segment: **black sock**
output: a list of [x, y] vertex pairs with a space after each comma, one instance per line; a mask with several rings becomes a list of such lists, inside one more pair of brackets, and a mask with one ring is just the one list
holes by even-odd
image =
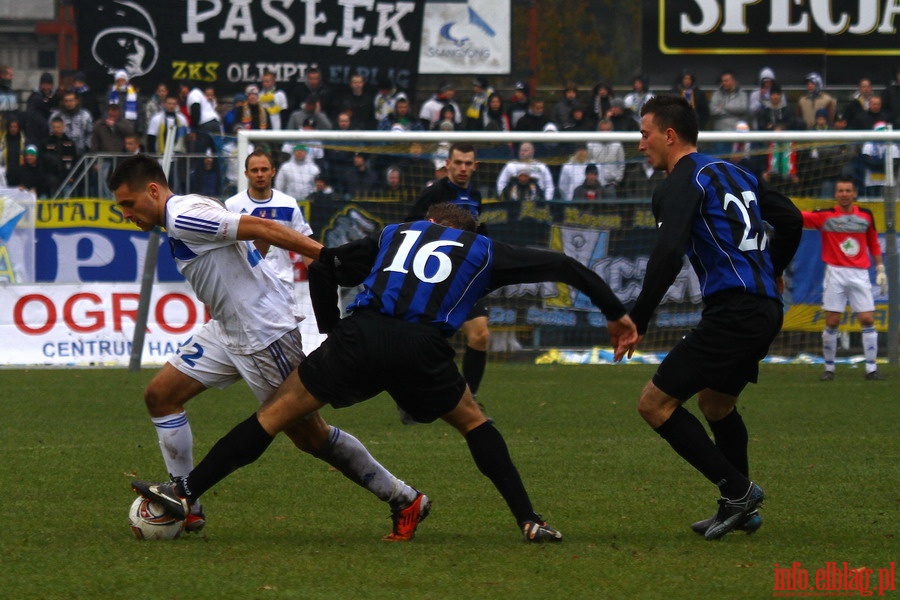
[[519, 525], [527, 521], [535, 521], [539, 519], [534, 511], [523, 483], [509, 455], [505, 441], [500, 433], [491, 422], [487, 422], [467, 433], [465, 438], [476, 465], [483, 474], [491, 480], [504, 499]]
[[730, 463], [745, 477], [749, 477], [748, 444], [748, 432], [741, 416], [736, 407], [729, 415], [717, 421], [707, 421], [714, 436], [715, 444]]
[[484, 374], [486, 363], [487, 352], [475, 349], [467, 345], [464, 353], [462, 365], [462, 373], [473, 395], [476, 395]]
[[232, 472], [257, 460], [269, 446], [274, 438], [267, 433], [260, 424], [255, 413], [236, 426], [228, 433], [217, 441], [201, 462], [193, 469], [189, 475], [181, 480], [181, 486], [187, 498], [192, 502]]
[[699, 471], [709, 480], [720, 488], [722, 495], [729, 498], [739, 498], [745, 494], [749, 485], [749, 480], [730, 463], [709, 437], [699, 420], [683, 407], [679, 406], [672, 414], [668, 420], [654, 430], [667, 441], [678, 454]]

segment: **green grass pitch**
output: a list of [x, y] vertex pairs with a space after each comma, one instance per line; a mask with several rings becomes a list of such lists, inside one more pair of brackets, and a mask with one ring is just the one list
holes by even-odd
[[[897, 369], [881, 367], [889, 381], [864, 382], [861, 369], [841, 368], [834, 383], [818, 382], [819, 366], [763, 366], [759, 385], [748, 387], [740, 406], [751, 435], [751, 476], [767, 490], [763, 527], [754, 537], [735, 532], [719, 542], [706, 542], [688, 529], [690, 523], [714, 513], [717, 490], [684, 462], [637, 416], [635, 399], [654, 368], [646, 366], [543, 366], [491, 363], [480, 396], [507, 442], [538, 510], [565, 535], [563, 543], [550, 546], [525, 545], [500, 496], [474, 466], [462, 438], [444, 424], [403, 427], [390, 400], [384, 396], [348, 410], [324, 410], [326, 420], [357, 435], [386, 467], [433, 498], [435, 508], [412, 544], [388, 544], [379, 540], [391, 528], [386, 507], [317, 460], [299, 453], [282, 437], [257, 463], [235, 473], [203, 497], [209, 521], [205, 532], [172, 542], [138, 542], [126, 526], [132, 477], [156, 479], [165, 475], [154, 432], [143, 408], [142, 391], [154, 371], [94, 370], [0, 370], [0, 596], [10, 598], [172, 598], [433, 599], [466, 598], [772, 598], [775, 566], [798, 563], [811, 574], [829, 562], [881, 569], [898, 560], [900, 510]], [[211, 390], [188, 404], [199, 459], [220, 436], [256, 407], [242, 383], [225, 391]]]

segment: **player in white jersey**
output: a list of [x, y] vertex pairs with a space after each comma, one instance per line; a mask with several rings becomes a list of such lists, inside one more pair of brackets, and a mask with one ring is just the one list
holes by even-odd
[[[157, 161], [146, 155], [135, 155], [120, 162], [109, 182], [124, 217], [145, 231], [164, 225], [176, 264], [193, 289], [198, 299], [208, 306], [211, 318], [198, 332], [180, 346], [178, 353], [158, 372], [145, 390], [145, 403], [155, 425], [166, 466], [173, 479], [188, 474], [193, 467], [192, 433], [183, 405], [209, 387], [223, 388], [243, 378], [262, 404], [303, 358], [292, 297], [253, 242], [289, 249], [315, 260], [322, 246], [310, 238], [275, 221], [231, 212], [216, 200], [196, 195], [174, 196]], [[329, 463], [353, 481], [390, 504], [395, 530], [385, 538], [392, 541], [406, 541], [415, 534], [406, 526], [398, 537], [398, 523], [417, 522], [426, 516], [430, 507], [427, 497], [390, 474], [354, 436], [330, 426], [318, 414], [292, 426], [289, 436], [297, 447]], [[185, 528], [196, 532], [206, 524], [201, 506], [193, 505]]]

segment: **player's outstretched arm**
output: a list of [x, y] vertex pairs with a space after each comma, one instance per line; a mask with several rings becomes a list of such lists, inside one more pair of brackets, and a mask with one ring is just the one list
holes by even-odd
[[322, 245], [309, 237], [272, 220], [246, 215], [242, 215], [239, 222], [237, 236], [238, 240], [260, 240], [265, 243], [284, 249], [293, 251], [311, 259], [318, 259]]

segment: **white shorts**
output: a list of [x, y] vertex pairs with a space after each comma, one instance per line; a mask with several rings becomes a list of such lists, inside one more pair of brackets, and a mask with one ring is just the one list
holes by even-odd
[[264, 402], [299, 364], [304, 358], [299, 330], [290, 331], [265, 349], [252, 354], [240, 355], [229, 352], [212, 332], [207, 323], [196, 333], [180, 345], [177, 352], [168, 362], [178, 370], [207, 387], [225, 388], [243, 378], [259, 402]]
[[873, 312], [875, 307], [868, 270], [857, 268], [826, 265], [823, 286], [823, 307], [824, 311], [843, 313], [848, 303], [854, 313], [867, 312]]

